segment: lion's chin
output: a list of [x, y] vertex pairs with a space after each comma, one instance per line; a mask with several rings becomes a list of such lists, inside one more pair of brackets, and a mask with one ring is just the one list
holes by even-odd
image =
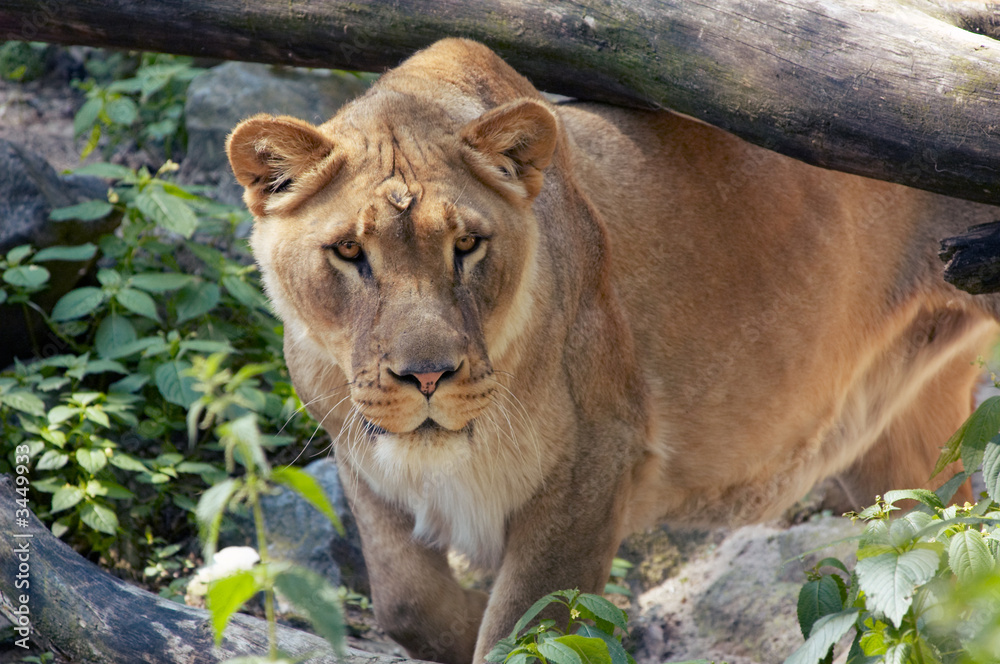
[[450, 428], [428, 417], [424, 421], [414, 428], [408, 430], [394, 431], [374, 423], [367, 419], [364, 420], [364, 431], [371, 436], [393, 435], [402, 436], [412, 435], [424, 438], [429, 436], [442, 435], [451, 435], [467, 433], [471, 431], [472, 427], [471, 421], [458, 428]]

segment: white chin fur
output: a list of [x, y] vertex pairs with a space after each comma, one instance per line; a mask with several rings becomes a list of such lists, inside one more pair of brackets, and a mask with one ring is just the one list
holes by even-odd
[[[452, 549], [465, 555], [473, 564], [483, 567], [495, 567], [503, 555], [506, 516], [514, 507], [511, 492], [501, 472], [483, 472], [483, 448], [468, 431], [455, 432], [438, 429], [404, 434], [383, 434], [375, 437], [367, 454], [357, 452], [353, 461], [362, 468], [370, 485], [378, 494], [410, 511], [415, 517], [414, 537], [431, 546]], [[495, 468], [495, 461], [486, 463], [486, 469]]]

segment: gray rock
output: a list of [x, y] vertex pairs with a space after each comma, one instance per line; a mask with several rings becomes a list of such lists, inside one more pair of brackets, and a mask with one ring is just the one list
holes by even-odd
[[224, 202], [238, 205], [242, 194], [229, 169], [224, 147], [227, 135], [239, 121], [257, 113], [286, 114], [318, 124], [327, 120], [346, 102], [364, 92], [373, 79], [369, 76], [362, 78], [342, 72], [280, 68], [261, 64], [230, 62], [208, 70], [194, 79], [189, 87], [185, 111], [188, 136], [188, 148], [181, 172], [183, 181], [217, 188], [213, 196]]
[[785, 529], [764, 525], [747, 526], [733, 531], [714, 549], [682, 566], [672, 578], [640, 596], [638, 626], [632, 633], [637, 642], [635, 658], [641, 664], [704, 658], [732, 664], [769, 664], [782, 661], [803, 643], [796, 614], [798, 592], [806, 580], [804, 573], [824, 557], [835, 556], [852, 566], [857, 541], [840, 541], [860, 533], [861, 527], [843, 518], [819, 517], [811, 521]]
[[[49, 213], [54, 209], [93, 199], [106, 200], [107, 184], [99, 178], [60, 175], [40, 156], [12, 142], [0, 138], [0, 254], [4, 254], [12, 248], [24, 244], [33, 244], [37, 249], [55, 245], [74, 245], [96, 240], [102, 234], [113, 231], [121, 219], [115, 213], [99, 220], [89, 221], [72, 220], [57, 222], [49, 221]], [[32, 354], [26, 321], [19, 307], [0, 306], [0, 368], [7, 366], [15, 356], [25, 358]], [[54, 262], [47, 266], [51, 274], [49, 288], [35, 298], [46, 309], [76, 284], [84, 263]], [[34, 320], [31, 325], [40, 338], [42, 349], [58, 340], [44, 338], [44, 327], [39, 320]], [[51, 354], [64, 351], [56, 347]]]
[[277, 559], [289, 561], [306, 567], [322, 575], [335, 585], [344, 584], [357, 592], [369, 593], [368, 581], [361, 552], [360, 539], [354, 519], [349, 510], [339, 479], [336, 463], [331, 459], [320, 459], [303, 469], [316, 479], [323, 489], [344, 526], [346, 533], [344, 537], [340, 536], [326, 517], [297, 494], [287, 490], [263, 498], [262, 503], [267, 527], [269, 555]]
[[117, 220], [107, 218], [91, 222], [68, 221], [64, 222], [52, 222], [47, 218], [52, 209], [73, 205], [91, 199], [106, 200], [107, 184], [99, 178], [58, 174], [44, 158], [9, 141], [0, 139], [0, 219], [4, 220], [0, 228], [0, 253], [19, 245], [29, 243], [39, 248], [59, 244], [78, 244], [91, 240], [115, 228]]

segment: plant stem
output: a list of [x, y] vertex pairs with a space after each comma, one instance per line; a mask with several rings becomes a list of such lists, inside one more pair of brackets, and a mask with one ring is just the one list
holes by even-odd
[[22, 302], [22, 309], [26, 327], [34, 357], [39, 357], [42, 355], [30, 316], [30, 310], [27, 303]]
[[[257, 478], [253, 462], [247, 465], [249, 499], [253, 510], [260, 564], [266, 569], [268, 562], [266, 534], [264, 517], [260, 501], [257, 483]], [[265, 591], [265, 612], [268, 628], [269, 657], [275, 661], [278, 655], [277, 642], [274, 591], [269, 578]]]

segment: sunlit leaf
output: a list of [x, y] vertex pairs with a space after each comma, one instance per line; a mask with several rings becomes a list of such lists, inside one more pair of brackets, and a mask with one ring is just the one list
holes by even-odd
[[214, 581], [209, 584], [207, 596], [207, 605], [211, 612], [211, 618], [217, 644], [221, 642], [225, 628], [232, 615], [261, 589], [256, 576], [252, 571], [244, 570]]
[[310, 475], [299, 468], [292, 466], [285, 466], [273, 469], [270, 478], [273, 482], [284, 486], [298, 494], [327, 517], [340, 535], [344, 536], [344, 529], [339, 518], [334, 510], [320, 484]]
[[105, 506], [95, 502], [88, 502], [83, 508], [80, 513], [80, 517], [83, 522], [95, 530], [111, 535], [116, 534], [119, 526], [119, 522], [117, 516], [114, 511]]

